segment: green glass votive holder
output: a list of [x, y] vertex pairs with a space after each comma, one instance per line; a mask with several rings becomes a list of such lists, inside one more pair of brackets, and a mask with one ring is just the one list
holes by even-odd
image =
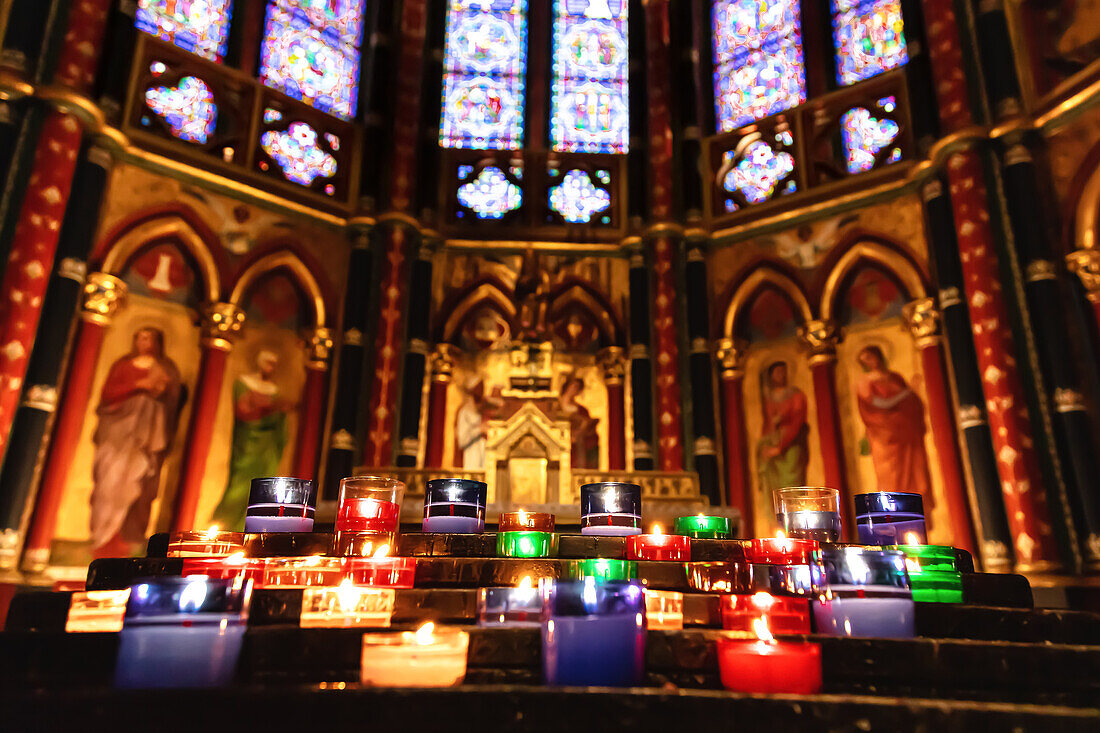
[[714, 516], [700, 515], [678, 517], [675, 521], [673, 533], [679, 535], [700, 539], [730, 539], [732, 535], [730, 520], [726, 517]]
[[898, 545], [884, 548], [901, 551], [906, 556], [906, 565], [914, 601], [949, 603], [963, 603], [962, 577], [957, 568], [957, 554], [955, 548], [949, 546], [927, 545]]
[[620, 580], [625, 581], [638, 579], [638, 567], [636, 561], [602, 558], [591, 558], [573, 561], [568, 566], [569, 578], [574, 579], [582, 579], [586, 577], [592, 577], [603, 580]]
[[497, 537], [496, 555], [500, 557], [534, 558], [551, 557], [557, 555], [557, 538], [554, 533], [534, 531], [511, 531], [509, 532], [498, 532]]

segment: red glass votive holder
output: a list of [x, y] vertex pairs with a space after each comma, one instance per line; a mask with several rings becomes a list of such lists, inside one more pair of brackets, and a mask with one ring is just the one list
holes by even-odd
[[183, 567], [181, 575], [185, 576], [194, 575], [204, 575], [211, 578], [224, 579], [230, 579], [239, 577], [243, 580], [252, 580], [258, 584], [261, 580], [265, 563], [265, 558], [245, 558], [242, 552], [226, 557], [188, 557], [183, 559]]
[[820, 691], [822, 684], [821, 654], [819, 645], [811, 642], [789, 642], [770, 640], [749, 640], [734, 638], [722, 638], [717, 641], [717, 651], [720, 675], [723, 686], [732, 691], [753, 694], [813, 694]]
[[356, 586], [365, 586], [389, 588], [413, 588], [416, 566], [416, 559], [411, 557], [357, 557], [347, 559], [347, 576]]
[[801, 565], [809, 563], [811, 552], [819, 548], [817, 541], [783, 537], [753, 539], [746, 550], [746, 558], [750, 563], [759, 564], [794, 565]]
[[810, 634], [810, 600], [803, 598], [777, 596], [764, 592], [758, 592], [753, 594], [741, 594], [723, 595], [720, 599], [720, 606], [723, 629], [730, 631], [743, 632], [755, 638], [754, 622], [763, 618], [772, 632], [776, 634]]
[[528, 512], [521, 510], [513, 512], [502, 512], [498, 518], [498, 533], [521, 531], [522, 532], [533, 531], [553, 533], [555, 526], [555, 517], [552, 513], [542, 512]]
[[393, 548], [399, 527], [401, 506], [405, 485], [397, 479], [387, 477], [359, 476], [342, 479], [339, 504], [335, 525], [335, 554], [339, 556], [372, 556], [383, 544]]
[[637, 535], [627, 537], [627, 544], [626, 551], [628, 560], [688, 562], [691, 558], [691, 538], [686, 536], [653, 533]]

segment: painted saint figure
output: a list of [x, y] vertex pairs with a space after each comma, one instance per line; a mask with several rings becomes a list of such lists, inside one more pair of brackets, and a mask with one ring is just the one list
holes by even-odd
[[97, 408], [98, 423], [94, 434], [93, 489], [90, 499], [90, 531], [94, 555], [98, 557], [130, 556], [133, 544], [145, 540], [152, 504], [158, 493], [163, 462], [176, 434], [183, 392], [178, 366], [165, 354], [164, 333], [157, 328], [143, 327], [134, 332], [131, 351], [112, 365], [103, 386]]
[[768, 498], [775, 489], [805, 485], [808, 460], [807, 400], [805, 394], [796, 386], [789, 384], [788, 364], [778, 360], [767, 367], [762, 381], [763, 433], [756, 446], [759, 483], [759, 491]]
[[281, 396], [274, 378], [277, 372], [279, 356], [266, 348], [258, 353], [256, 359], [257, 371], [241, 375], [233, 386], [234, 423], [229, 476], [224, 494], [211, 519], [222, 529], [243, 531], [251, 480], [256, 477], [277, 475], [287, 441], [287, 412], [294, 406]]
[[924, 440], [926, 429], [923, 403], [901, 375], [889, 370], [884, 354], [878, 346], [871, 345], [860, 350], [857, 359], [863, 372], [857, 380], [857, 397], [859, 413], [864, 424], [879, 491], [901, 491], [919, 493], [924, 497], [927, 512], [933, 501], [927, 455]]
[[485, 423], [485, 412], [486, 402], [483, 382], [475, 377], [467, 383], [465, 397], [457, 412], [455, 420], [455, 431], [456, 449], [455, 462], [459, 467], [476, 470], [484, 468], [487, 427]]
[[587, 409], [575, 400], [584, 390], [584, 380], [575, 376], [569, 376], [563, 383], [555, 412], [570, 423], [571, 447], [570, 460], [572, 468], [599, 468], [599, 440], [597, 431], [598, 419], [592, 417]]

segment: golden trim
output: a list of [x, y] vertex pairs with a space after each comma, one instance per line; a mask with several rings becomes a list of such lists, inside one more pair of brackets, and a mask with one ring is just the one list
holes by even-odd
[[220, 275], [213, 256], [206, 244], [186, 219], [175, 213], [163, 215], [140, 224], [117, 239], [104, 257], [102, 268], [106, 273], [121, 274], [133, 256], [145, 246], [162, 239], [175, 239], [197, 262], [204, 281], [206, 299], [211, 303], [219, 300], [222, 285]]
[[124, 281], [114, 275], [104, 272], [93, 272], [87, 276], [83, 289], [83, 296], [81, 306], [81, 316], [85, 321], [102, 326], [107, 327], [127, 297], [128, 289]]
[[454, 331], [474, 306], [486, 299], [490, 300], [499, 305], [510, 319], [515, 316], [515, 307], [511, 300], [498, 288], [488, 283], [483, 283], [465, 296], [452, 310], [445, 323], [442, 330], [443, 340], [449, 342], [454, 340]]
[[313, 305], [315, 316], [314, 328], [326, 327], [326, 308], [323, 295], [316, 279], [307, 266], [293, 253], [285, 251], [278, 251], [262, 257], [250, 265], [238, 278], [230, 295], [228, 302], [239, 306], [247, 290], [258, 278], [270, 271], [280, 267], [285, 267], [291, 271], [305, 290]]
[[760, 287], [770, 284], [776, 287], [789, 297], [800, 313], [804, 322], [812, 321], [813, 315], [809, 302], [804, 293], [792, 279], [779, 271], [766, 266], [755, 270], [744, 280], [734, 293], [727, 308], [724, 321], [723, 335], [728, 338], [734, 338], [733, 330], [741, 309]]
[[1078, 248], [1086, 250], [1097, 249], [1097, 234], [1098, 202], [1100, 202], [1100, 167], [1097, 167], [1090, 175], [1082, 189], [1076, 204], [1075, 221], [1075, 229]]
[[379, 215], [375, 220], [378, 225], [399, 223], [408, 225], [418, 233], [422, 232], [422, 226], [418, 220], [406, 213], [398, 211], [390, 211]]
[[373, 229], [378, 223], [374, 217], [362, 215], [357, 215], [348, 218], [345, 221], [346, 226], [364, 229]]
[[685, 228], [681, 225], [674, 222], [664, 221], [652, 224], [643, 231], [643, 238], [650, 238], [664, 235], [679, 236], [683, 236], [685, 232]]
[[863, 260], [868, 260], [881, 266], [900, 279], [903, 285], [908, 291], [908, 297], [915, 300], [926, 297], [927, 292], [923, 279], [912, 263], [896, 251], [878, 243], [863, 241], [859, 241], [848, 249], [834, 265], [828, 276], [822, 294], [820, 308], [822, 319], [833, 320], [835, 313], [835, 305], [843, 279]]
[[586, 243], [539, 241], [501, 240], [490, 239], [484, 240], [448, 239], [444, 241], [442, 249], [481, 252], [490, 250], [495, 253], [513, 252], [522, 253], [530, 249], [550, 253], [574, 253], [609, 254], [626, 256], [623, 243]]

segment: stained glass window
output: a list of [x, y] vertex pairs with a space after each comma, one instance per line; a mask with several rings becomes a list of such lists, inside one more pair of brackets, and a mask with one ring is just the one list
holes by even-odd
[[713, 4], [713, 44], [715, 61], [714, 82], [717, 125], [720, 131], [729, 131], [758, 119], [788, 109], [804, 102], [806, 98], [804, 65], [800, 29], [800, 0], [719, 0]]
[[[604, 211], [610, 206], [611, 198], [608, 191], [595, 186], [587, 173], [578, 169], [573, 169], [566, 173], [560, 184], [550, 188], [549, 203], [551, 208], [562, 216], [565, 221], [572, 223], [588, 223], [594, 214]], [[601, 171], [601, 182], [610, 183], [610, 178], [606, 171]]]
[[838, 83], [847, 85], [873, 76], [906, 63], [908, 59], [903, 24], [900, 0], [832, 0], [834, 40], [836, 54]]
[[[501, 219], [505, 214], [518, 208], [522, 202], [522, 191], [518, 186], [508, 180], [503, 171], [494, 165], [485, 168], [473, 179], [458, 188], [457, 197], [460, 204], [473, 211], [480, 219]], [[460, 179], [467, 178], [472, 171], [471, 167], [463, 166], [459, 171]]]
[[214, 61], [221, 61], [226, 51], [232, 0], [139, 0], [135, 22], [136, 28], [198, 55]]
[[[870, 110], [863, 107], [856, 107], [844, 113], [841, 118], [842, 139], [845, 151], [848, 172], [852, 174], [870, 170], [876, 165], [876, 160], [880, 151], [891, 144], [897, 137], [900, 129], [898, 123], [886, 117], [875, 117]], [[891, 112], [895, 107], [895, 97], [886, 97], [878, 100], [878, 105], [887, 112]], [[901, 149], [895, 146], [886, 158], [887, 162], [895, 162], [901, 158]]]
[[[317, 177], [332, 178], [337, 170], [337, 160], [319, 146], [317, 131], [305, 122], [291, 122], [286, 131], [267, 131], [261, 137], [261, 147], [278, 164], [287, 180], [309, 187]], [[331, 195], [332, 190], [326, 189]]]
[[443, 147], [481, 149], [520, 149], [523, 141], [525, 75], [527, 39], [527, 0], [449, 0], [447, 16], [440, 143]]
[[211, 89], [203, 80], [193, 76], [183, 76], [175, 87], [162, 86], [149, 88], [145, 93], [146, 104], [151, 110], [164, 119], [173, 135], [183, 141], [201, 144], [205, 144], [215, 129], [217, 109]]
[[[770, 199], [781, 181], [794, 171], [794, 157], [789, 153], [782, 151], [778, 153], [765, 141], [757, 139], [747, 146], [736, 163], [734, 153], [728, 150], [724, 155], [724, 168], [728, 171], [724, 177], [723, 186], [728, 192], [740, 191], [749, 203], [759, 203]], [[796, 191], [796, 185], [792, 178], [782, 189], [780, 193], [790, 193]]]
[[265, 31], [261, 53], [260, 77], [265, 84], [328, 113], [347, 119], [354, 115], [357, 103], [360, 49], [364, 0], [269, 0], [267, 8]]
[[555, 151], [625, 153], [628, 149], [629, 125], [628, 72], [628, 0], [554, 0], [551, 142]]

